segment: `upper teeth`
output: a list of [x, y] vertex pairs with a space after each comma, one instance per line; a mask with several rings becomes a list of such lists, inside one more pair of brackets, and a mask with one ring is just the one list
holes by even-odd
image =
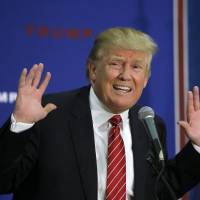
[[131, 89], [130, 87], [126, 86], [118, 85], [114, 85], [114, 88], [117, 89], [128, 91], [132, 90]]

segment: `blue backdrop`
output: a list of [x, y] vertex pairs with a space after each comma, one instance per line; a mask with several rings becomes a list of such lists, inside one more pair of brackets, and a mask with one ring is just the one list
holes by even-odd
[[[128, 0], [124, 2], [117, 0], [105, 1], [107, 0], [97, 1], [84, 0], [84, 2], [80, 0], [67, 1], [63, 0], [55, 1], [42, 1], [36, 0], [31, 2], [20, 0], [15, 3], [7, 1], [0, 1], [0, 21], [1, 25], [0, 40], [1, 47], [0, 52], [0, 66], [2, 70], [2, 75], [0, 81], [0, 90], [1, 94], [0, 99], [0, 124], [9, 116], [12, 106], [10, 96], [16, 91], [18, 78], [23, 67], [26, 66], [30, 67], [32, 64], [41, 62], [45, 64], [45, 69], [52, 73], [52, 79], [47, 91], [48, 92], [60, 91], [78, 87], [87, 83], [85, 76], [85, 62], [95, 36], [100, 32], [107, 28], [115, 26], [129, 26], [138, 28], [150, 34], [158, 44], [160, 49], [153, 62], [153, 74], [149, 85], [145, 92], [144, 99], [146, 103], [151, 105], [161, 115], [165, 118], [171, 135], [174, 135], [173, 118], [173, 67], [172, 20], [172, 1], [161, 2], [158, 0], [154, 0], [154, 3], [144, 0]], [[174, 140], [172, 137], [170, 143], [170, 155], [174, 153]], [[8, 97], [5, 101], [5, 93]], [[166, 9], [159, 9], [162, 7]]]
[[[85, 62], [94, 39], [97, 34], [107, 28], [117, 26], [128, 26], [137, 28], [150, 34], [159, 45], [159, 50], [152, 63], [152, 76], [142, 98], [142, 103], [153, 107], [156, 112], [163, 117], [166, 123], [168, 131], [168, 146], [169, 156], [173, 156], [175, 152], [175, 146], [174, 107], [174, 100], [173, 63], [173, 0], [164, 1], [156, 0], [151, 1], [145, 0], [128, 0], [124, 1], [116, 0], [103, 0], [99, 1], [95, 0], [67, 0], [59, 0], [55, 1], [51, 0], [36, 0], [32, 1], [22, 0], [14, 1], [0, 0], [0, 23], [1, 27], [0, 36], [0, 67], [1, 71], [0, 86], [0, 125], [8, 118], [13, 108], [13, 104], [16, 94], [18, 78], [23, 67], [26, 66], [30, 68], [32, 64], [41, 62], [45, 64], [45, 70], [52, 72], [52, 79], [47, 90], [48, 93], [71, 89], [87, 84], [85, 76]], [[11, 196], [1, 196], [0, 200], [7, 200]]]

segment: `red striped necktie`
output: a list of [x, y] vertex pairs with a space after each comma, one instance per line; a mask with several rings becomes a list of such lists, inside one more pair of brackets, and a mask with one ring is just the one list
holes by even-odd
[[120, 134], [120, 124], [122, 120], [120, 115], [115, 115], [108, 121], [110, 122], [112, 126], [109, 134], [108, 143], [108, 148], [107, 169], [107, 174], [106, 193], [106, 200], [126, 200], [126, 165], [125, 150], [123, 140]]

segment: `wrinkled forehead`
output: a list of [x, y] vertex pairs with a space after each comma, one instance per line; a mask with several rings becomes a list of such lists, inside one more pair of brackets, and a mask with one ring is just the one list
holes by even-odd
[[110, 49], [106, 52], [108, 53], [105, 53], [104, 58], [105, 61], [123, 61], [135, 62], [149, 65], [151, 60], [151, 54], [147, 52], [136, 50], [118, 49]]

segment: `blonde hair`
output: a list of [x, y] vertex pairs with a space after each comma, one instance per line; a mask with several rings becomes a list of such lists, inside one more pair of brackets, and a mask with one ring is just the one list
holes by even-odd
[[[149, 59], [148, 72], [150, 75], [150, 64], [153, 56], [157, 50], [157, 45], [150, 36], [140, 31], [133, 28], [121, 27], [114, 27], [116, 28], [111, 28], [106, 30], [98, 35], [95, 40], [92, 48], [89, 54], [87, 61], [87, 66], [92, 63], [97, 63], [95, 62], [101, 61], [106, 54], [108, 50], [109, 49], [118, 48], [122, 49], [133, 50], [142, 51], [148, 54], [149, 54]], [[88, 75], [88, 68], [87, 70], [87, 77]]]

